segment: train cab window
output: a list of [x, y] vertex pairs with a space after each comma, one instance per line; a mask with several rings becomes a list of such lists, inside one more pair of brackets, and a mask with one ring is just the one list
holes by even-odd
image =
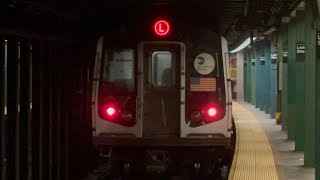
[[133, 92], [135, 87], [134, 72], [134, 50], [130, 49], [121, 49], [123, 50], [111, 51], [107, 51], [105, 57], [104, 65], [103, 80], [109, 83], [112, 83], [114, 88], [123, 90], [124, 89], [129, 92]]
[[172, 86], [174, 83], [174, 68], [172, 57], [172, 53], [168, 51], [156, 51], [152, 53], [151, 72], [151, 82], [153, 86], [157, 86], [164, 87]]

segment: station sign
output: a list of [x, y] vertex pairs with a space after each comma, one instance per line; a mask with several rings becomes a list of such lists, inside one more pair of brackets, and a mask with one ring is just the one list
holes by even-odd
[[154, 24], [154, 31], [156, 35], [161, 36], [166, 36], [170, 31], [170, 23], [166, 20], [158, 20], [160, 21], [156, 21]]
[[320, 46], [320, 31], [318, 31], [317, 34], [317, 46]]
[[251, 61], [251, 66], [255, 66], [255, 61], [256, 61], [255, 57], [255, 53], [253, 51]]
[[283, 63], [287, 63], [288, 61], [288, 50], [287, 49], [283, 49]]
[[276, 64], [277, 60], [277, 53], [275, 52], [271, 52], [271, 62], [272, 64]]
[[264, 65], [265, 63], [266, 57], [265, 56], [261, 56], [260, 59], [260, 65]]
[[317, 31], [317, 49], [316, 47], [317, 60], [320, 61], [320, 31]]
[[304, 62], [305, 60], [305, 43], [303, 43], [299, 42], [298, 44], [297, 42], [296, 51], [296, 61], [300, 62]]

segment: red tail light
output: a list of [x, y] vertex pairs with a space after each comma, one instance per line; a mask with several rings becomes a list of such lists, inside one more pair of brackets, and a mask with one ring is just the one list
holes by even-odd
[[116, 111], [113, 107], [109, 107], [106, 111], [106, 112], [109, 116], [113, 116], [116, 112]]
[[216, 106], [212, 104], [209, 104], [203, 107], [203, 113], [205, 117], [205, 121], [210, 122], [217, 120], [218, 116], [219, 116], [219, 112], [217, 107]]
[[105, 118], [108, 119], [112, 120], [117, 118], [119, 114], [120, 111], [117, 105], [112, 103], [110, 103], [105, 105], [104, 104], [102, 111]]
[[217, 113], [217, 111], [214, 107], [210, 107], [207, 111], [207, 115], [210, 117], [214, 117]]
[[123, 126], [131, 127], [135, 125], [136, 123], [136, 110], [135, 97], [125, 96], [107, 96], [105, 97], [101, 95], [99, 99], [100, 100], [99, 105], [98, 114], [99, 112], [99, 117], [103, 120], [108, 121], [112, 123], [119, 124]]

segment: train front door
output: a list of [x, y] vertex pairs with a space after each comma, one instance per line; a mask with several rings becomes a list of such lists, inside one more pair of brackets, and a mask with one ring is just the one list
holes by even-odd
[[147, 43], [141, 43], [139, 47], [139, 59], [140, 63], [138, 72], [140, 72], [139, 84], [142, 101], [141, 113], [142, 123], [142, 131], [143, 137], [165, 137], [180, 136], [181, 104], [181, 75], [184, 68], [181, 64], [181, 45], [177, 43], [168, 43], [151, 42]]

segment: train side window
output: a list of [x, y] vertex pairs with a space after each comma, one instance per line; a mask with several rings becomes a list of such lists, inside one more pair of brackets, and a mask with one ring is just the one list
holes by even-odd
[[172, 53], [168, 51], [156, 51], [152, 53], [151, 72], [151, 82], [153, 86], [158, 86], [165, 87], [172, 86], [174, 83], [174, 69], [172, 57]]
[[113, 50], [109, 51], [106, 54], [104, 63], [104, 67], [103, 80], [112, 83], [115, 88], [121, 89], [125, 89], [130, 92], [134, 91], [135, 82], [134, 81], [134, 50], [130, 49], [122, 49], [120, 50]]

